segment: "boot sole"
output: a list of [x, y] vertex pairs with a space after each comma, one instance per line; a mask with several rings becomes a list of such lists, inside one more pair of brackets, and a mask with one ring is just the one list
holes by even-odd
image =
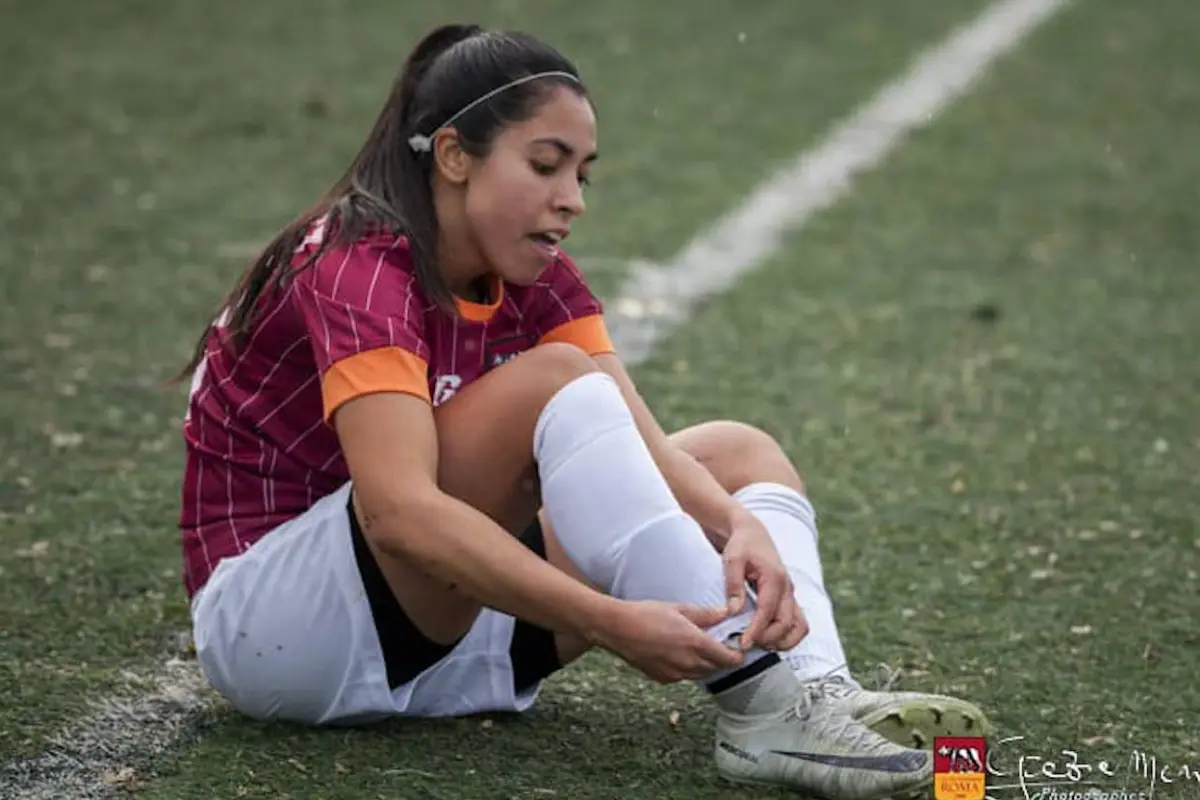
[[899, 746], [929, 751], [933, 749], [934, 736], [989, 736], [993, 728], [981, 710], [971, 704], [948, 698], [941, 701], [910, 701], [897, 707], [863, 717], [861, 721], [875, 732]]

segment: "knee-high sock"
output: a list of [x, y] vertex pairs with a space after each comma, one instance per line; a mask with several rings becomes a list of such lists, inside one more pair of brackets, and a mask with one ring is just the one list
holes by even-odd
[[736, 493], [735, 498], [760, 520], [769, 532], [794, 583], [796, 599], [806, 616], [810, 632], [798, 646], [784, 655], [785, 660], [803, 681], [827, 674], [840, 674], [851, 680], [835, 620], [832, 602], [825, 587], [819, 549], [815, 512], [809, 500], [792, 488], [779, 484], [763, 482], [749, 485]]
[[[614, 379], [603, 373], [590, 373], [567, 384], [550, 400], [537, 421], [533, 446], [541, 483], [543, 505], [551, 525], [566, 554], [589, 580], [617, 598], [632, 600], [653, 599], [722, 608], [727, 603], [722, 562], [698, 523], [683, 511], [658, 468]], [[746, 609], [707, 631], [721, 641], [747, 627], [754, 608], [748, 603]], [[777, 663], [777, 655], [751, 650], [739, 671], [750, 672], [754, 663], [767, 659]], [[703, 682], [712, 689], [729, 684], [734, 675], [715, 674]]]

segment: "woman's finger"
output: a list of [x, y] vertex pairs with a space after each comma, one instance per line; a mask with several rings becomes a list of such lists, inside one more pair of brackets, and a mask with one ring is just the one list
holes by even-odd
[[787, 580], [787, 572], [782, 570], [778, 572], [764, 572], [758, 581], [757, 592], [757, 608], [753, 619], [741, 638], [741, 646], [743, 650], [749, 650], [757, 643], [762, 642], [762, 633], [777, 616], [780, 603], [788, 597], [790, 593], [785, 594], [784, 590]]

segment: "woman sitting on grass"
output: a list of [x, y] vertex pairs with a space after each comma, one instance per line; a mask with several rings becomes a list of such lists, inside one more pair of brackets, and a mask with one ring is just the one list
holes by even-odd
[[595, 111], [576, 68], [554, 49], [527, 35], [452, 25], [435, 29], [414, 48], [362, 151], [322, 201], [280, 232], [251, 267], [197, 346], [186, 426], [187, 459], [181, 522], [196, 645], [208, 681], [250, 717], [325, 725], [530, 708], [544, 678], [593, 647], [606, 648], [657, 682], [696, 681], [716, 706], [716, 767], [728, 779], [784, 785], [833, 799], [873, 798], [928, 790], [933, 734], [984, 733], [987, 721], [975, 706], [948, 697], [865, 691], [850, 677], [822, 576], [814, 514], [796, 470], [770, 436], [742, 424], [716, 421], [667, 436], [641, 400], [607, 334], [600, 304], [561, 245], [584, 210], [583, 188], [596, 155]]

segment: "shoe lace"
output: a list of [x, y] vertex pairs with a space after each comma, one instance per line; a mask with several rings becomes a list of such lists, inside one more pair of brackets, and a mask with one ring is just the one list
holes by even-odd
[[[840, 665], [821, 676], [803, 683], [802, 690], [789, 712], [797, 721], [808, 723], [818, 703], [824, 700], [843, 697], [860, 689], [847, 679], [842, 669], [846, 665]], [[829, 721], [834, 724], [825, 727], [827, 738], [836, 740], [851, 752], [862, 753], [879, 753], [893, 746], [887, 740], [846, 713], [832, 717]]]
[[[803, 690], [798, 698], [793, 710], [798, 719], [807, 720], [811, 715], [814, 705], [824, 698], [842, 698], [860, 688], [847, 678], [847, 664], [843, 662], [814, 678], [803, 683]], [[890, 692], [902, 676], [902, 670], [885, 663], [878, 663], [872, 673], [870, 683], [874, 686], [873, 691]]]
[[792, 710], [796, 717], [801, 720], [806, 720], [810, 718], [815, 704], [826, 698], [835, 698], [844, 697], [855, 689], [847, 679], [844, 672], [846, 664], [842, 663], [815, 678], [803, 682], [801, 692]]
[[875, 668], [873, 675], [874, 691], [883, 692], [887, 692], [892, 691], [895, 685], [903, 675], [902, 669], [885, 663], [878, 663]]

